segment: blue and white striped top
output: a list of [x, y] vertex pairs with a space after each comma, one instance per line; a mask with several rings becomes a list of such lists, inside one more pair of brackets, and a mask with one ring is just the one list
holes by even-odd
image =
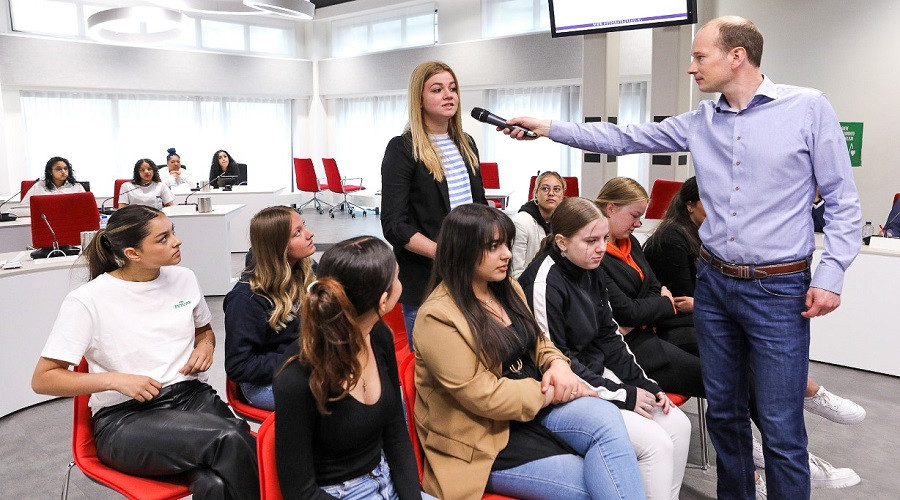
[[469, 176], [466, 165], [462, 158], [459, 150], [448, 134], [430, 134], [429, 137], [441, 153], [441, 160], [448, 187], [450, 206], [451, 210], [457, 206], [473, 202]]

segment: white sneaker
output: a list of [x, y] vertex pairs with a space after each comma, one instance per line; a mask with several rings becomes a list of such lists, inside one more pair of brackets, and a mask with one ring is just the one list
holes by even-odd
[[811, 483], [812, 488], [819, 488], [836, 489], [849, 487], [858, 484], [861, 480], [860, 476], [849, 468], [836, 468], [826, 461], [810, 453], [809, 460]]
[[833, 394], [828, 391], [821, 385], [818, 391], [813, 397], [804, 398], [804, 406], [805, 410], [823, 417], [838, 423], [847, 424], [856, 424], [862, 422], [866, 415], [865, 409], [852, 401]]
[[755, 466], [758, 468], [764, 469], [765, 465], [762, 445], [754, 436], [752, 442], [753, 459]]
[[767, 489], [766, 484], [761, 474], [759, 474], [755, 481], [755, 500], [767, 500]]

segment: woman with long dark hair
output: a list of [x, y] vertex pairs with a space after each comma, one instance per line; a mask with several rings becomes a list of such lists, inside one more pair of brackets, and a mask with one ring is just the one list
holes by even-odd
[[324, 252], [317, 268], [318, 279], [311, 284], [302, 303], [300, 341], [286, 352], [283, 367], [274, 380], [276, 427], [276, 460], [281, 491], [285, 498], [307, 499], [346, 498], [422, 499], [415, 460], [404, 417], [392, 334], [381, 318], [395, 306], [401, 293], [396, 261], [390, 249], [383, 241], [371, 236], [361, 236], [338, 243]]
[[314, 279], [311, 256], [316, 251], [312, 232], [298, 212], [286, 206], [274, 206], [263, 209], [252, 218], [249, 231], [254, 257], [233, 288], [225, 297], [223, 307], [225, 314], [225, 368], [227, 376], [239, 385], [246, 400], [253, 406], [274, 411], [275, 404], [272, 389], [272, 380], [282, 354], [297, 341], [299, 333], [299, 306], [307, 287]]
[[76, 181], [74, 170], [68, 160], [57, 156], [49, 159], [45, 166], [43, 179], [35, 182], [31, 188], [22, 196], [21, 201], [24, 204], [30, 203], [30, 197], [35, 195], [54, 194], [60, 194], [84, 192], [83, 186]]
[[[120, 209], [110, 217], [106, 229], [100, 229], [85, 251], [91, 280], [67, 295], [36, 367], [31, 385], [37, 393], [66, 397], [89, 393], [98, 458], [110, 467], [132, 475], [153, 476], [188, 473], [194, 498], [256, 498], [259, 494], [255, 448], [255, 442], [245, 421], [236, 418], [205, 381], [213, 359], [216, 338], [210, 325], [211, 315], [193, 271], [179, 266], [181, 244], [168, 217], [152, 207], [133, 205]], [[90, 372], [76, 373], [67, 369], [85, 357]]]
[[211, 163], [208, 180], [211, 182], [219, 176], [238, 176], [239, 174], [238, 164], [228, 152], [224, 150], [219, 150], [214, 153]]
[[137, 160], [134, 166], [132, 181], [121, 184], [118, 206], [120, 208], [130, 205], [144, 205], [159, 209], [164, 207], [173, 205], [175, 198], [168, 186], [161, 181], [158, 168], [152, 160], [146, 158]]
[[425, 459], [423, 484], [426, 491], [441, 498], [479, 498], [484, 491], [525, 498], [644, 498], [644, 492], [634, 453], [618, 408], [603, 399], [571, 371], [568, 360], [538, 328], [519, 285], [509, 277], [510, 247], [515, 230], [511, 220], [499, 210], [476, 204], [458, 206], [445, 218], [437, 242], [437, 250], [429, 294], [416, 317], [416, 385], [415, 422]]

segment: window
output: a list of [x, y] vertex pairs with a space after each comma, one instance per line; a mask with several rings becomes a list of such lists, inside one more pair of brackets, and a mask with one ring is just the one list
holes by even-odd
[[[511, 192], [509, 207], [514, 210], [527, 201], [527, 193], [530, 177], [539, 171], [554, 170], [565, 176], [581, 176], [581, 151], [546, 140], [525, 142], [513, 141], [490, 126], [483, 126], [480, 156], [481, 161], [494, 161], [499, 164], [500, 184], [502, 190]], [[549, 117], [564, 121], [581, 121], [581, 94], [579, 86], [556, 86], [512, 89], [495, 89], [486, 91], [487, 109], [502, 117], [522, 116]]]
[[[647, 81], [629, 82], [620, 84], [618, 125], [645, 124], [648, 120], [647, 97]], [[634, 154], [617, 157], [617, 175], [631, 177], [646, 187], [649, 182], [649, 154]]]
[[79, 33], [79, 12], [78, 7], [70, 2], [49, 0], [10, 0], [10, 10], [12, 15], [13, 29], [17, 31], [24, 31], [48, 35], [77, 36], [84, 33]]
[[94, 191], [111, 194], [114, 178], [131, 178], [134, 162], [140, 158], [149, 158], [160, 164], [164, 163], [167, 148], [176, 147], [183, 163], [197, 179], [206, 179], [213, 152], [225, 148], [238, 162], [245, 163], [252, 169], [251, 183], [267, 187], [289, 187], [291, 183], [290, 159], [291, 155], [291, 102], [286, 100], [217, 98], [211, 97], [41, 92], [22, 91], [20, 96], [25, 124], [26, 150], [29, 178], [41, 177], [47, 158], [59, 155], [71, 160], [79, 180], [91, 181]]
[[245, 46], [244, 27], [242, 24], [206, 20], [200, 20], [201, 34], [201, 45], [206, 48], [232, 50], [237, 51], [244, 50]]
[[342, 57], [406, 47], [429, 45], [437, 43], [437, 13], [434, 3], [429, 3], [403, 9], [333, 21], [331, 25], [332, 57]]
[[493, 37], [540, 31], [546, 31], [550, 29], [548, 0], [482, 0], [482, 31], [484, 37]]

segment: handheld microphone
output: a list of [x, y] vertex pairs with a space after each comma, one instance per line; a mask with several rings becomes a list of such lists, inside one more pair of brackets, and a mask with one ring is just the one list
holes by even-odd
[[475, 119], [484, 123], [512, 130], [520, 130], [524, 131], [527, 137], [535, 138], [538, 137], [536, 133], [523, 127], [516, 125], [510, 125], [506, 123], [506, 120], [482, 108], [476, 107], [471, 110], [471, 116]]
[[[9, 212], [0, 212], [0, 222], [9, 222], [14, 221], [18, 218], [16, 215]], [[0, 204], [0, 208], [1, 207], [10, 201], [19, 194], [23, 194], [21, 188], [20, 191], [14, 194], [5, 200]], [[34, 180], [37, 182], [42, 179], [38, 178]]]
[[[119, 207], [111, 207], [108, 209], [104, 208], [106, 203], [116, 197], [116, 195], [107, 198], [102, 202], [99, 210], [100, 214], [105, 215], [110, 215]], [[134, 186], [134, 187], [123, 192], [120, 191], [119, 196], [130, 192], [136, 190], [142, 186]]]
[[[193, 195], [198, 192], [202, 191], [205, 187], [210, 185], [224, 175], [225, 175], [225, 171], [207, 182], [201, 186], [200, 190], [195, 191], [193, 190], [186, 196], [184, 201], [180, 204], [185, 205], [189, 205], [188, 200], [192, 194]], [[196, 203], [194, 203], [195, 209], [199, 209]]]

